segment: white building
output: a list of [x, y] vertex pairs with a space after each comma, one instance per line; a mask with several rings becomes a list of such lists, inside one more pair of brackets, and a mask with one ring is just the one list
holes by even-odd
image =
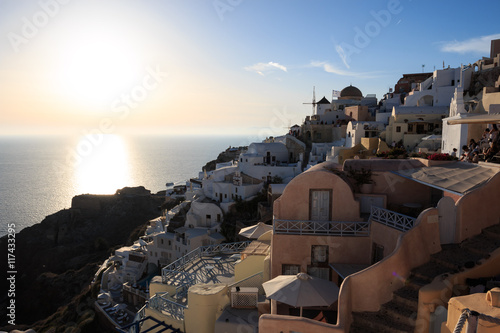
[[[295, 161], [297, 157], [291, 149], [287, 148], [286, 144], [282, 142], [267, 142], [265, 143], [253, 143], [249, 145], [247, 152], [240, 155], [238, 166], [240, 172], [258, 180], [265, 181], [271, 181], [273, 177], [278, 176], [286, 183], [294, 177], [302, 172], [301, 155], [298, 161]], [[287, 140], [294, 140], [300, 142], [295, 137], [287, 136]], [[304, 145], [303, 150], [306, 146], [302, 143], [300, 144]]]
[[[208, 200], [202, 195], [198, 194], [198, 197], [191, 201], [191, 205], [186, 215], [184, 226], [176, 229], [172, 232], [168, 232], [166, 226], [164, 231], [147, 235], [147, 245], [148, 261], [158, 266], [163, 266], [170, 263], [194, 249], [200, 246], [216, 244], [222, 242], [224, 238], [220, 233], [220, 225], [223, 219], [223, 213], [220, 207], [216, 204]], [[175, 213], [166, 214], [170, 221], [173, 216], [179, 212], [181, 208], [186, 206], [187, 202], [184, 202], [174, 209]]]
[[463, 70], [461, 66], [458, 68], [451, 68], [434, 71], [433, 76], [419, 84], [418, 90], [411, 91], [405, 99], [404, 106], [449, 106], [457, 86], [468, 87], [470, 84], [473, 69], [469, 67]]
[[468, 145], [467, 138], [468, 140], [468, 124], [452, 125], [448, 125], [448, 120], [467, 118], [469, 115], [465, 109], [463, 95], [463, 88], [460, 86], [455, 89], [455, 92], [450, 104], [450, 108], [449, 117], [443, 119], [442, 138], [441, 149], [442, 153], [452, 154], [454, 148], [458, 149], [457, 156], [461, 156], [462, 152], [461, 146]]
[[214, 170], [212, 174], [209, 177], [202, 180], [202, 186], [203, 192], [206, 197], [218, 202], [223, 211], [227, 212], [229, 208], [237, 198], [242, 200], [246, 200], [256, 195], [262, 189], [264, 184], [262, 180], [251, 177], [241, 172], [239, 166], [225, 167]]
[[356, 145], [361, 143], [361, 138], [370, 138], [379, 137], [380, 133], [385, 129], [385, 125], [383, 122], [367, 121], [351, 121], [347, 126], [347, 131], [346, 138], [345, 147], [350, 148], [354, 147]]

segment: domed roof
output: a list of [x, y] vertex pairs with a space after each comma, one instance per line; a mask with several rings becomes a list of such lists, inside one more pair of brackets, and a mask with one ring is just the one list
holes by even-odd
[[343, 88], [340, 94], [340, 97], [355, 97], [362, 98], [363, 96], [361, 92], [357, 87], [351, 85], [347, 87]]

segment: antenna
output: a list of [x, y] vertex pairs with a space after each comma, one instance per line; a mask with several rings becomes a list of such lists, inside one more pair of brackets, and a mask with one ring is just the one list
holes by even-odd
[[422, 73], [424, 73], [425, 65], [426, 64], [422, 64]]

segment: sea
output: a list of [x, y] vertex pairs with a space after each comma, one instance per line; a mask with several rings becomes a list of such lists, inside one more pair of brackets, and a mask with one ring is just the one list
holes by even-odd
[[42, 136], [36, 137], [4, 136], [0, 137], [0, 237], [7, 234], [7, 226], [13, 224], [16, 232], [40, 222], [47, 216], [70, 207], [73, 196], [81, 194], [114, 194], [116, 190], [128, 186], [142, 186], [154, 193], [167, 189], [165, 183], [182, 183], [194, 177], [198, 177], [204, 165], [229, 147], [245, 146], [260, 139], [246, 136], [128, 136], [96, 134], [92, 135], [69, 137]]

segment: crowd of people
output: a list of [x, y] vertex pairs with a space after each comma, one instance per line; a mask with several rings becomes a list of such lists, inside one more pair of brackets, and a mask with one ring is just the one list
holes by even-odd
[[[498, 128], [496, 124], [493, 124], [491, 129], [487, 127], [483, 132], [482, 137], [478, 141], [471, 139], [468, 146], [466, 145], [462, 146], [462, 154], [460, 157], [460, 161], [472, 162], [473, 163], [478, 163], [479, 161], [492, 162], [495, 155], [500, 152], [500, 137]], [[454, 149], [454, 153], [456, 154], [456, 149]]]

